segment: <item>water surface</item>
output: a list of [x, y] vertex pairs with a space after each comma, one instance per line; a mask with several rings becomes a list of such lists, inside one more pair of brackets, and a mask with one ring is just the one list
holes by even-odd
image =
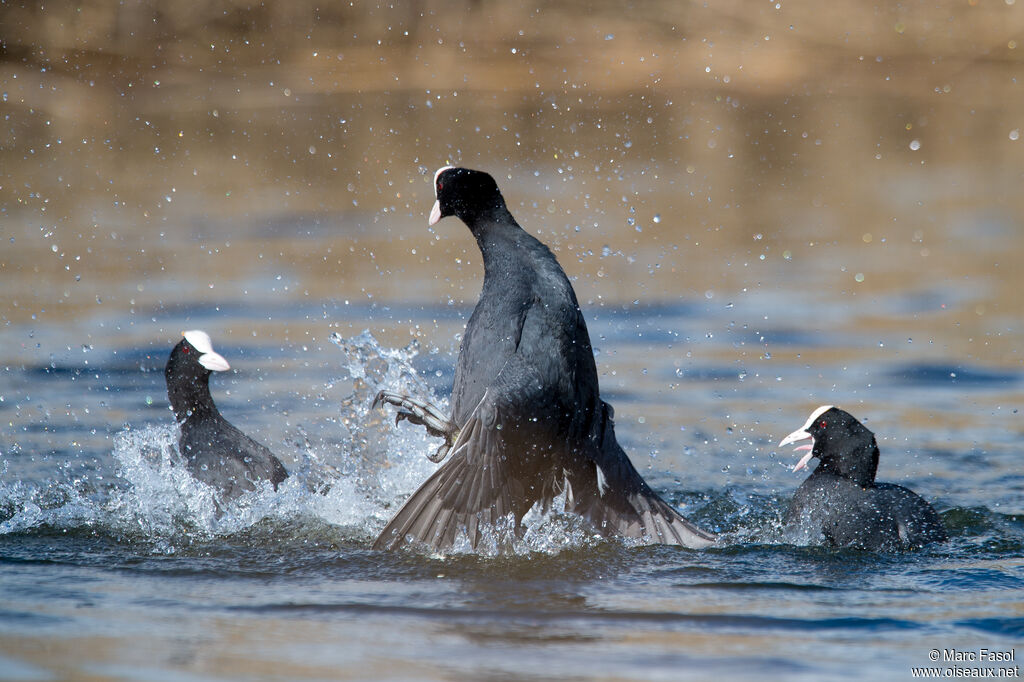
[[[18, 27], [0, 62], [0, 287], [0, 676], [10, 679], [708, 679], [908, 679], [934, 649], [1010, 649], [1024, 634], [1024, 480], [1019, 466], [1024, 379], [1020, 255], [1024, 250], [1018, 5], [969, 3], [955, 8], [813, 8], [787, 4], [729, 8], [662, 4], [624, 14], [615, 7], [470, 7], [458, 16], [425, 2], [422, 15], [379, 6], [306, 13], [303, 3], [205, 16], [170, 2], [157, 21], [127, 13], [5, 9], [5, 25]], [[722, 534], [721, 546], [701, 551], [600, 540], [571, 516], [530, 514], [527, 534], [510, 555], [383, 553], [368, 548], [397, 505], [430, 473], [435, 440], [368, 407], [378, 387], [406, 388], [446, 403], [460, 336], [480, 287], [480, 258], [468, 233], [455, 219], [427, 228], [433, 170], [449, 161], [491, 170], [521, 224], [552, 247], [573, 281], [592, 335], [604, 398], [615, 406], [619, 438], [652, 485], [691, 519]], [[838, 404], [867, 422], [882, 446], [879, 478], [911, 487], [935, 505], [951, 534], [949, 543], [903, 554], [874, 554], [792, 544], [779, 521], [802, 476], [789, 471], [797, 456], [774, 446], [820, 404]], [[225, 508], [178, 466], [162, 371], [171, 347], [188, 328], [204, 328], [234, 369], [213, 379], [214, 396], [227, 418], [279, 454], [293, 475], [278, 491], [261, 490]]]

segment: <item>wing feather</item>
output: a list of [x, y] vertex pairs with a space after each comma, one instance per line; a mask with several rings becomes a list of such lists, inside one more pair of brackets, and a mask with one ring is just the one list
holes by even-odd
[[381, 549], [392, 549], [412, 541], [423, 543], [435, 550], [450, 549], [460, 530], [465, 530], [473, 549], [477, 547], [483, 535], [482, 530], [515, 509], [512, 496], [517, 489], [514, 478], [508, 474], [504, 440], [499, 429], [484, 426], [501, 418], [495, 415], [500, 405], [491, 399], [488, 391], [475, 409], [453, 445], [450, 459], [435, 472], [409, 499], [379, 535], [374, 546]]

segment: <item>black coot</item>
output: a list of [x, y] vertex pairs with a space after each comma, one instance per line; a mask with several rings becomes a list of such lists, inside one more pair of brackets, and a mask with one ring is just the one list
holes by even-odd
[[779, 447], [810, 439], [812, 443], [799, 446], [796, 450], [807, 452], [792, 470], [799, 471], [814, 457], [820, 460], [819, 465], [797, 490], [787, 511], [785, 522], [794, 531], [823, 539], [828, 545], [875, 550], [894, 550], [918, 547], [927, 543], [946, 541], [947, 535], [939, 517], [931, 505], [911, 490], [899, 485], [875, 482], [879, 453], [874, 434], [849, 413], [832, 406], [823, 406], [814, 411], [803, 427], [784, 438]]
[[234, 497], [253, 489], [263, 480], [271, 481], [275, 489], [288, 475], [280, 460], [264, 446], [247, 436], [222, 417], [214, 403], [209, 388], [209, 379], [212, 371], [225, 371], [230, 368], [226, 360], [213, 350], [211, 339], [205, 332], [195, 330], [184, 332], [184, 337], [172, 350], [165, 369], [168, 397], [180, 428], [179, 449], [194, 477], [220, 490], [227, 497]]
[[374, 546], [391, 549], [413, 539], [437, 548], [449, 547], [463, 529], [474, 549], [481, 540], [481, 528], [511, 518], [517, 529], [523, 516], [537, 501], [546, 507], [563, 491], [568, 509], [588, 519], [601, 533], [698, 548], [713, 543], [715, 535], [695, 527], [655, 493], [642, 478], [615, 439], [612, 407], [601, 400], [593, 351], [584, 319], [570, 282], [551, 251], [517, 224], [490, 174], [463, 168], [443, 167], [434, 176], [436, 200], [429, 218], [431, 226], [447, 215], [460, 217], [476, 240], [483, 257], [484, 277], [481, 295], [467, 325], [456, 365], [450, 418], [432, 406], [408, 396], [382, 392], [376, 400], [400, 406], [400, 417], [426, 426], [431, 433], [447, 439], [433, 460], [451, 456], [412, 496], [382, 531]]

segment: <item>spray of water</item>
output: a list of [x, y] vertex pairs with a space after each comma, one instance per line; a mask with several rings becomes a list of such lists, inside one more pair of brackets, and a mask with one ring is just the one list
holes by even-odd
[[331, 337], [342, 352], [341, 375], [309, 390], [328, 417], [312, 426], [299, 426], [290, 440], [298, 451], [288, 479], [275, 491], [269, 483], [234, 500], [223, 500], [217, 490], [191, 477], [177, 448], [177, 427], [171, 422], [140, 427], [127, 426], [115, 436], [110, 465], [114, 475], [62, 480], [58, 471], [50, 480], [19, 481], [0, 480], [0, 535], [50, 529], [71, 530], [89, 528], [127, 542], [150, 542], [159, 551], [169, 552], [181, 544], [238, 534], [260, 523], [287, 525], [308, 521], [320, 526], [328, 524], [355, 538], [369, 539], [383, 526], [392, 511], [436, 467], [421, 455], [436, 447], [421, 429], [396, 428], [384, 414], [369, 410], [372, 399], [379, 387], [388, 386], [436, 399], [411, 364], [419, 349], [413, 344], [401, 350], [382, 347], [367, 331], [354, 338]]
[[[97, 479], [0, 482], [0, 535], [44, 529], [78, 530], [88, 528], [126, 542], [149, 544], [155, 551], [169, 553], [193, 543], [245, 535], [251, 528], [264, 526], [290, 533], [330, 533], [332, 542], [339, 536], [367, 545], [410, 494], [438, 467], [424, 456], [435, 451], [439, 443], [418, 426], [394, 423], [394, 411], [370, 409], [374, 396], [382, 387], [419, 396], [447, 410], [446, 402], [434, 394], [412, 364], [420, 349], [416, 341], [401, 349], [383, 347], [368, 331], [349, 339], [333, 333], [331, 340], [340, 350], [339, 373], [308, 389], [304, 399], [313, 403], [316, 421], [294, 425], [283, 443], [271, 443], [271, 449], [291, 455], [290, 476], [275, 491], [269, 483], [236, 499], [223, 500], [216, 490], [191, 477], [177, 448], [177, 428], [173, 423], [125, 428], [117, 434], [111, 455], [114, 475]], [[580, 517], [559, 511], [565, 505], [557, 499], [548, 512], [535, 508], [524, 517], [522, 532], [514, 533], [512, 518], [485, 531], [485, 537], [474, 553], [466, 537], [459, 538], [450, 553], [515, 554], [550, 553], [593, 545], [603, 541]], [[722, 498], [723, 513], [735, 516], [743, 506]]]

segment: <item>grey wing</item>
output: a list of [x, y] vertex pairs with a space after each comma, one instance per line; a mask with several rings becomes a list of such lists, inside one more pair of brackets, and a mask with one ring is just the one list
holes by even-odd
[[271, 482], [275, 491], [281, 482], [288, 478], [288, 473], [279, 458], [265, 446], [249, 437], [245, 436], [249, 446], [249, 451], [248, 455], [251, 459], [250, 466], [250, 472], [255, 480], [267, 479]]
[[184, 426], [179, 446], [194, 476], [198, 479], [221, 490], [229, 498], [255, 488], [260, 480], [269, 480], [275, 489], [288, 475], [280, 460], [267, 448], [245, 434], [225, 420], [220, 420], [212, 427], [194, 430]]
[[513, 356], [472, 411], [453, 444], [450, 457], [406, 502], [381, 532], [373, 545], [378, 549], [392, 549], [412, 541], [424, 543], [434, 549], [450, 549], [461, 529], [465, 531], [472, 547], [476, 549], [483, 536], [483, 529], [500, 523], [510, 515], [515, 525], [535, 501], [533, 488], [514, 474], [512, 459], [520, 454], [517, 449], [524, 421], [521, 417], [521, 405], [541, 402], [544, 388], [535, 371], [521, 356]]
[[877, 504], [895, 519], [901, 545], [907, 546], [918, 546], [932, 542], [943, 542], [949, 539], [940, 517], [932, 506], [915, 492], [897, 484], [881, 483], [876, 485], [876, 496]]

